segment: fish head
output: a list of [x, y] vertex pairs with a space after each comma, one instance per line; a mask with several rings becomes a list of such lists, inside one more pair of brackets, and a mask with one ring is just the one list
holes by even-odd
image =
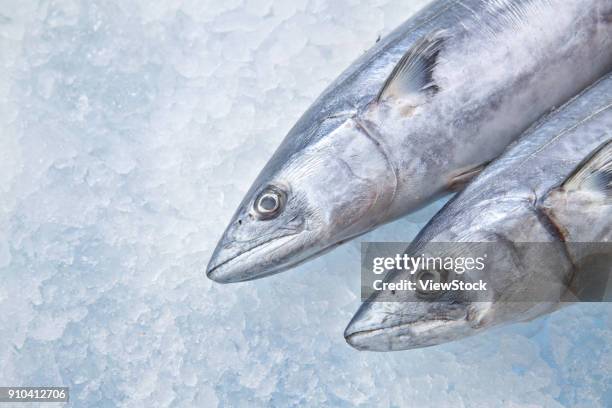
[[[566, 277], [555, 274], [567, 269], [558, 255], [563, 250], [553, 245], [542, 246], [520, 241], [526, 237], [544, 242], [548, 233], [539, 222], [530, 204], [521, 197], [501, 200], [477, 206], [462, 205], [448, 206], [433, 219], [407, 250], [407, 254], [432, 258], [459, 259], [468, 255], [473, 258], [481, 258], [483, 267], [461, 272], [457, 267], [430, 269], [421, 268], [416, 271], [394, 270], [384, 278], [386, 283], [415, 282], [414, 290], [394, 290], [376, 291], [361, 306], [345, 330], [345, 338], [350, 345], [360, 350], [383, 351], [403, 350], [433, 346], [469, 337], [497, 325], [531, 319], [555, 308], [559, 297], [564, 289], [563, 282]], [[447, 283], [456, 280], [473, 283], [486, 282], [486, 290], [459, 289], [435, 290], [420, 286], [418, 281], [430, 281]]]
[[[467, 301], [445, 299], [443, 293], [437, 298], [433, 298], [431, 294], [411, 294], [413, 299], [405, 298], [394, 301], [386, 297], [383, 301], [372, 297], [368, 302], [364, 302], [345, 330], [344, 336], [347, 342], [353, 347], [359, 350], [376, 351], [396, 351], [427, 347], [448, 342], [475, 334], [486, 320], [478, 319], [487, 313], [488, 305], [484, 303], [471, 303]], [[430, 299], [424, 299], [428, 295]]]
[[381, 223], [391, 202], [396, 186], [395, 175], [382, 149], [355, 121], [350, 115], [341, 115], [324, 121], [314, 129], [309, 129], [305, 134], [294, 134], [301, 129], [294, 129], [282, 144], [257, 178], [236, 212], [216, 248], [207, 269], [208, 277], [220, 283], [236, 282], [254, 279], [283, 271], [352, 237], [367, 231]]
[[432, 289], [421, 285], [429, 281], [447, 283], [457, 275], [453, 270], [439, 269], [420, 269], [413, 273], [402, 271], [394, 271], [384, 279], [385, 283], [393, 283], [410, 282], [414, 283], [413, 289], [377, 291], [362, 305], [347, 327], [344, 334], [346, 341], [356, 349], [372, 351], [398, 351], [433, 346], [473, 335], [492, 324], [494, 315], [493, 304], [488, 297], [489, 293], [477, 293], [469, 291]]

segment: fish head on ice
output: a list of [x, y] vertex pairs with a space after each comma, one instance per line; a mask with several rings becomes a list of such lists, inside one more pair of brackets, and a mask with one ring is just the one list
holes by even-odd
[[[394, 269], [385, 278], [384, 283], [414, 282], [414, 290], [394, 290], [388, 286], [386, 290], [376, 292], [362, 305], [345, 330], [345, 338], [350, 345], [360, 350], [381, 351], [404, 350], [438, 345], [471, 336], [494, 326], [511, 322], [530, 320], [556, 307], [556, 301], [564, 290], [565, 276], [559, 276], [567, 269], [566, 260], [555, 255], [561, 250], [550, 239], [550, 232], [541, 224], [527, 195], [523, 197], [511, 197], [473, 206], [453, 206], [452, 202], [435, 217], [416, 239], [406, 253], [414, 257], [443, 260], [465, 258], [465, 254], [474, 259], [481, 258], [482, 265], [468, 271], [446, 266], [439, 268], [433, 260], [434, 268], [419, 268], [416, 272]], [[434, 289], [420, 285], [429, 281], [447, 283], [454, 281], [469, 283], [485, 282], [485, 290], [474, 290], [475, 287]], [[545, 242], [545, 246], [532, 242]], [[528, 238], [531, 242], [520, 242]]]
[[394, 351], [428, 347], [470, 336], [489, 326], [495, 313], [487, 293], [480, 293], [467, 291], [438, 289], [425, 286], [429, 281], [437, 283], [448, 283], [454, 276], [453, 270], [439, 269], [420, 269], [414, 274], [404, 271], [393, 271], [383, 281], [388, 284], [415, 283], [411, 289], [394, 287], [387, 287], [384, 291], [376, 292], [362, 305], [345, 330], [345, 339], [351, 346], [359, 350], [378, 351]]
[[[474, 334], [478, 329], [479, 325], [473, 323], [479, 321], [478, 316], [484, 316], [487, 312], [488, 308], [486, 303], [472, 303], [465, 301], [445, 299], [441, 297], [434, 298], [432, 294], [402, 293], [407, 297], [395, 301], [387, 300], [381, 301], [374, 298], [362, 305], [345, 330], [344, 336], [347, 342], [353, 347], [359, 350], [376, 351], [394, 351], [420, 348], [437, 345]], [[430, 296], [430, 301], [424, 298]]]
[[382, 148], [355, 120], [350, 113], [327, 117], [316, 126], [303, 127], [296, 125], [257, 178], [234, 215], [216, 248], [207, 268], [207, 277], [222, 283], [245, 281], [280, 272], [341, 243], [345, 240], [370, 230], [383, 221], [394, 195], [396, 186], [395, 174]]

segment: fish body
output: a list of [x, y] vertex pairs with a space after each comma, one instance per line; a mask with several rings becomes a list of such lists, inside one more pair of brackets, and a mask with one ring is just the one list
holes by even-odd
[[294, 126], [257, 178], [236, 212], [214, 252], [207, 269], [209, 278], [222, 283], [248, 280], [280, 272], [418, 208], [445, 194], [460, 188], [500, 153], [541, 115], [565, 102], [612, 68], [612, 0], [437, 0], [379, 42], [330, 85]]
[[[430, 346], [470, 336], [497, 325], [529, 320], [553, 311], [575, 299], [586, 283], [606, 286], [612, 264], [612, 199], [612, 73], [608, 75], [556, 111], [543, 118], [439, 212], [418, 235], [409, 252], [425, 252], [436, 243], [462, 243], [485, 242], [495, 245], [484, 270], [474, 277], [485, 277], [491, 286], [491, 291], [479, 294], [456, 291], [452, 293], [441, 291], [426, 298], [417, 291], [397, 293], [396, 298], [381, 302], [382, 291], [376, 294], [362, 306], [346, 329], [345, 336], [350, 344], [359, 349], [386, 351]], [[604, 271], [598, 283], [579, 274], [591, 274], [584, 261], [604, 259]], [[399, 271], [388, 276], [389, 283], [404, 279], [418, 279], [418, 273], [410, 277]], [[444, 279], [449, 280], [452, 273], [447, 271]], [[445, 249], [435, 255], [445, 256]]]

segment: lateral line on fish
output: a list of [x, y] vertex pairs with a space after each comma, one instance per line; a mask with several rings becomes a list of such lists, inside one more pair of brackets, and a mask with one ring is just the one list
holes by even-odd
[[[607, 105], [587, 116], [578, 122], [573, 125], [569, 127], [564, 129], [551, 139], [535, 151], [524, 157], [524, 160], [520, 163], [522, 164], [532, 157], [536, 155], [542, 151], [547, 147], [553, 143], [558, 139], [567, 133], [575, 129], [579, 126], [591, 120], [608, 109], [612, 108], [612, 103]], [[571, 99], [568, 103], [570, 103], [575, 99]], [[583, 92], [587, 92], [590, 88], [589, 88]]]

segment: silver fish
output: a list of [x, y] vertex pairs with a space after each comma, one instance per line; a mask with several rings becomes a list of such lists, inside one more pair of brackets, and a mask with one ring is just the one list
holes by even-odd
[[406, 214], [445, 194], [460, 188], [543, 114], [555, 106], [561, 105], [612, 68], [612, 0], [437, 0], [399, 27], [353, 64], [318, 98], [291, 130], [257, 178], [231, 220], [209, 262], [206, 274], [213, 280], [224, 283], [248, 280], [280, 272], [383, 224]]
[[[495, 258], [490, 260], [482, 273], [493, 286], [492, 291], [476, 294], [463, 291], [441, 291], [426, 297], [423, 290], [401, 291], [379, 303], [384, 292], [376, 292], [369, 302], [363, 304], [346, 329], [344, 338], [357, 349], [382, 351], [401, 350], [435, 345], [473, 335], [496, 325], [528, 320], [551, 312], [575, 300], [578, 292], [576, 275], [583, 260], [598, 253], [599, 245], [581, 245], [585, 243], [612, 242], [612, 73], [556, 111], [540, 120], [515, 144], [476, 178], [466, 189], [451, 200], [423, 229], [412, 244], [420, 252], [441, 242], [458, 243], [486, 242], [495, 245]], [[606, 284], [612, 264], [611, 244], [606, 244], [601, 256], [606, 256], [606, 273], [599, 285]], [[418, 272], [407, 277], [405, 271], [395, 271], [387, 279], [391, 282], [407, 279], [420, 280]], [[432, 280], [450, 280], [449, 276], [437, 271]], [[534, 293], [546, 296], [541, 298], [524, 297]], [[444, 250], [439, 250], [437, 256], [444, 256]]]

